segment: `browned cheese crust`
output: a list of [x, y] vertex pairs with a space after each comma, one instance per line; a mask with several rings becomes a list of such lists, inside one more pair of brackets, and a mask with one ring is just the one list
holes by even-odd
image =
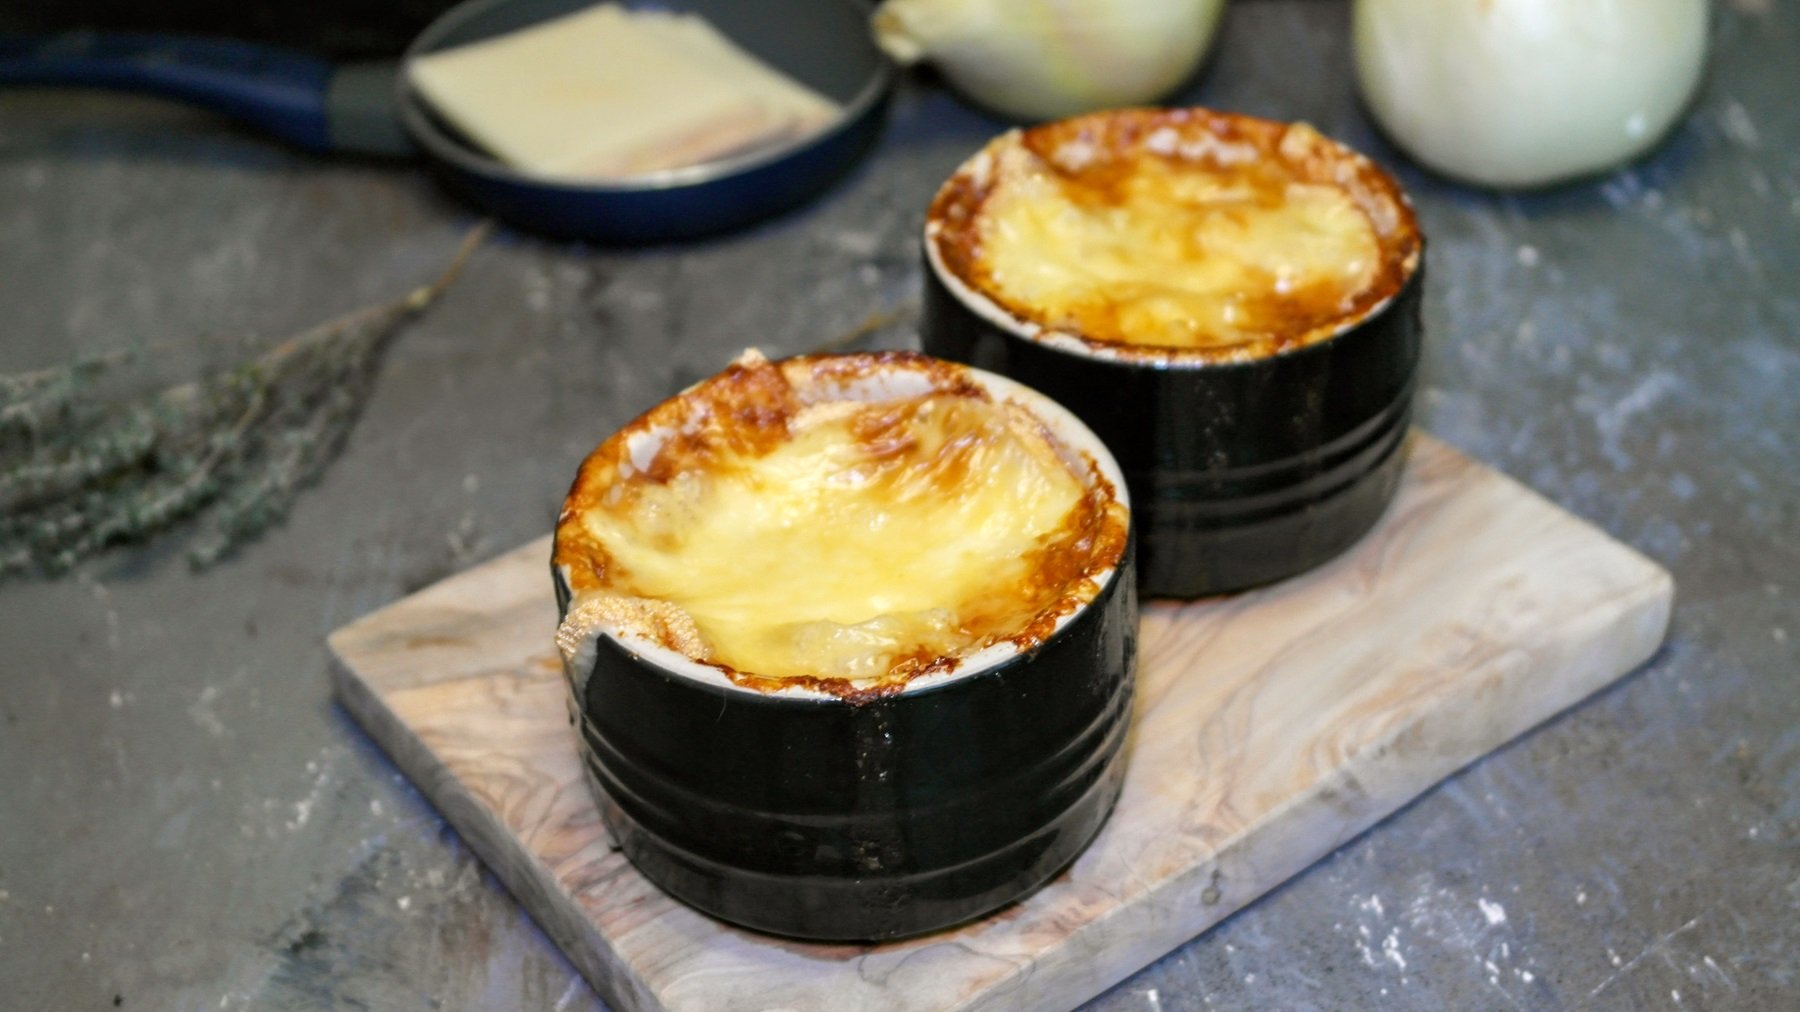
[[[1117, 491], [1084, 453], [1083, 494], [1056, 530], [1032, 551], [1021, 578], [957, 612], [958, 633], [970, 645], [949, 655], [923, 649], [898, 653], [880, 676], [855, 680], [790, 674], [776, 679], [736, 669], [697, 648], [691, 629], [669, 621], [658, 601], [646, 606], [633, 575], [592, 534], [582, 518], [598, 511], [629, 518], [647, 491], [692, 473], [713, 473], [771, 453], [790, 438], [790, 427], [803, 411], [820, 406], [815, 389], [845, 386], [899, 370], [927, 378], [938, 411], [956, 411], [958, 402], [995, 403], [991, 395], [960, 367], [906, 351], [846, 356], [809, 356], [773, 363], [751, 355], [635, 419], [597, 448], [582, 464], [558, 519], [553, 559], [578, 599], [619, 595], [614, 616], [634, 632], [718, 670], [737, 685], [767, 691], [799, 685], [852, 700], [897, 693], [915, 679], [954, 668], [962, 656], [1005, 641], [1027, 650], [1051, 635], [1060, 619], [1095, 597], [1106, 572], [1119, 564], [1127, 542], [1128, 518]], [[921, 409], [919, 399], [859, 404], [847, 430], [854, 436], [860, 478], [877, 486], [885, 481], [917, 493], [923, 480], [935, 495], [953, 496], [986, 476], [970, 471], [981, 460], [975, 439], [946, 440], [921, 468], [911, 414]], [[1051, 447], [1061, 445], [1035, 415], [1006, 404], [1008, 424], [1032, 426]], [[643, 446], [653, 432], [660, 443], [648, 459], [632, 460], [634, 438]]]
[[[1092, 114], [1001, 135], [954, 174], [937, 193], [928, 211], [928, 238], [948, 272], [1014, 318], [1117, 354], [1194, 361], [1242, 361], [1284, 352], [1333, 337], [1394, 297], [1417, 268], [1423, 244], [1412, 208], [1394, 178], [1366, 158], [1304, 126], [1193, 108], [1168, 110], [1132, 109]], [[984, 218], [999, 188], [1011, 185], [1020, 170], [1048, 175], [1059, 198], [1080, 211], [1119, 211], [1175, 174], [1207, 174], [1239, 196], [1239, 208], [1264, 209], [1281, 204], [1294, 184], [1337, 187], [1366, 219], [1380, 253], [1365, 285], [1352, 293], [1305, 279], [1290, 286], [1251, 271], [1255, 283], [1232, 294], [1244, 326], [1225, 336], [1198, 331], [1179, 341], [1148, 341], [1133, 336], [1120, 320], [1132, 297], [1125, 288], [1103, 289], [1053, 313], [1014, 298], [993, 271], [983, 238]], [[1178, 255], [1197, 263], [1216, 255], [1197, 232], [1168, 231]], [[1179, 187], [1166, 187], [1172, 217], [1187, 210]], [[1223, 206], [1206, 211], [1230, 222], [1239, 212]]]

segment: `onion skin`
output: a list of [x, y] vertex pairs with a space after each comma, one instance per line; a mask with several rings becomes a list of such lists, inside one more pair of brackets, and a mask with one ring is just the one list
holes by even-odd
[[1355, 0], [1352, 17], [1356, 68], [1364, 101], [1385, 132], [1419, 162], [1438, 172], [1470, 183], [1499, 188], [1535, 188], [1606, 171], [1650, 149], [1674, 125], [1696, 90], [1704, 67], [1708, 16], [1706, 0]]
[[1007, 117], [1025, 120], [1055, 119], [1099, 109], [1153, 102], [1173, 91], [1201, 65], [1216, 29], [1225, 0], [885, 0], [871, 18], [876, 44], [902, 65], [930, 61], [962, 94]]

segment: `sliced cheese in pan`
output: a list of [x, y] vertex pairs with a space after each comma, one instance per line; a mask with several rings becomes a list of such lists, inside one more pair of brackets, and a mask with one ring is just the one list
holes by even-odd
[[838, 110], [830, 101], [781, 75], [742, 50], [700, 18], [657, 12], [629, 12], [615, 4], [604, 4], [501, 36], [417, 58], [408, 65], [408, 80], [441, 116], [494, 156], [524, 171], [552, 177], [613, 178], [696, 164], [803, 133], [831, 120]]

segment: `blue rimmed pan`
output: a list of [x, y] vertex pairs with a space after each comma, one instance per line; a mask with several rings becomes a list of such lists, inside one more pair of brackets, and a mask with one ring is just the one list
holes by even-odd
[[839, 103], [843, 113], [820, 131], [776, 146], [707, 163], [612, 181], [565, 181], [520, 172], [490, 157], [434, 114], [405, 83], [404, 60], [508, 32], [589, 6], [593, 0], [468, 0], [434, 21], [397, 61], [339, 66], [305, 54], [230, 40], [94, 33], [0, 38], [0, 85], [69, 85], [123, 89], [178, 99], [218, 111], [256, 129], [311, 151], [422, 157], [447, 187], [471, 203], [522, 229], [547, 235], [607, 242], [641, 242], [683, 238], [730, 229], [797, 205], [841, 176], [875, 140], [892, 82], [892, 68], [869, 38], [866, 9], [854, 0], [670, 0], [655, 7], [700, 15], [752, 54]]

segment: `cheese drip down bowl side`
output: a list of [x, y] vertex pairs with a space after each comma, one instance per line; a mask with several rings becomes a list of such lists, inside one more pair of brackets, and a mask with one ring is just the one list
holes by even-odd
[[[608, 829], [637, 868], [665, 891], [705, 913], [757, 931], [821, 941], [873, 941], [920, 934], [978, 917], [1026, 895], [1072, 861], [1095, 835], [1112, 809], [1122, 781], [1136, 656], [1137, 608], [1131, 538], [1127, 529], [1074, 605], [1026, 637], [987, 645], [898, 686], [867, 693], [832, 693], [804, 683], [773, 689], [735, 681], [718, 668], [646, 637], [603, 628], [564, 649], [572, 713], [593, 792]], [[1067, 411], [1011, 381], [916, 354], [822, 356], [780, 364], [858, 359], [871, 366], [864, 380], [845, 385], [848, 397], [880, 399], [927, 376], [968, 380], [993, 397], [1023, 404], [1127, 506], [1121, 474], [1098, 439]], [[559, 524], [554, 584], [562, 616], [582, 606]]]
[[[1153, 346], [1098, 339], [1016, 313], [969, 275], [969, 222], [979, 215], [995, 168], [990, 153], [1003, 137], [961, 167], [938, 193], [925, 227], [923, 350], [1016, 378], [1069, 407], [1099, 435], [1118, 459], [1133, 498], [1141, 591], [1149, 595], [1190, 598], [1245, 589], [1304, 572], [1340, 554], [1371, 528], [1394, 496], [1402, 467], [1420, 350], [1423, 243], [1405, 195], [1387, 174], [1353, 152], [1318, 137], [1363, 199], [1380, 201], [1393, 230], [1380, 283], [1337, 321], [1235, 344], [1194, 347]], [[1047, 125], [1046, 130], [1099, 121], [1102, 140], [1139, 143], [1167, 123], [1186, 131], [1247, 129], [1252, 136], [1277, 137], [1287, 125], [1204, 110], [1126, 110]]]

